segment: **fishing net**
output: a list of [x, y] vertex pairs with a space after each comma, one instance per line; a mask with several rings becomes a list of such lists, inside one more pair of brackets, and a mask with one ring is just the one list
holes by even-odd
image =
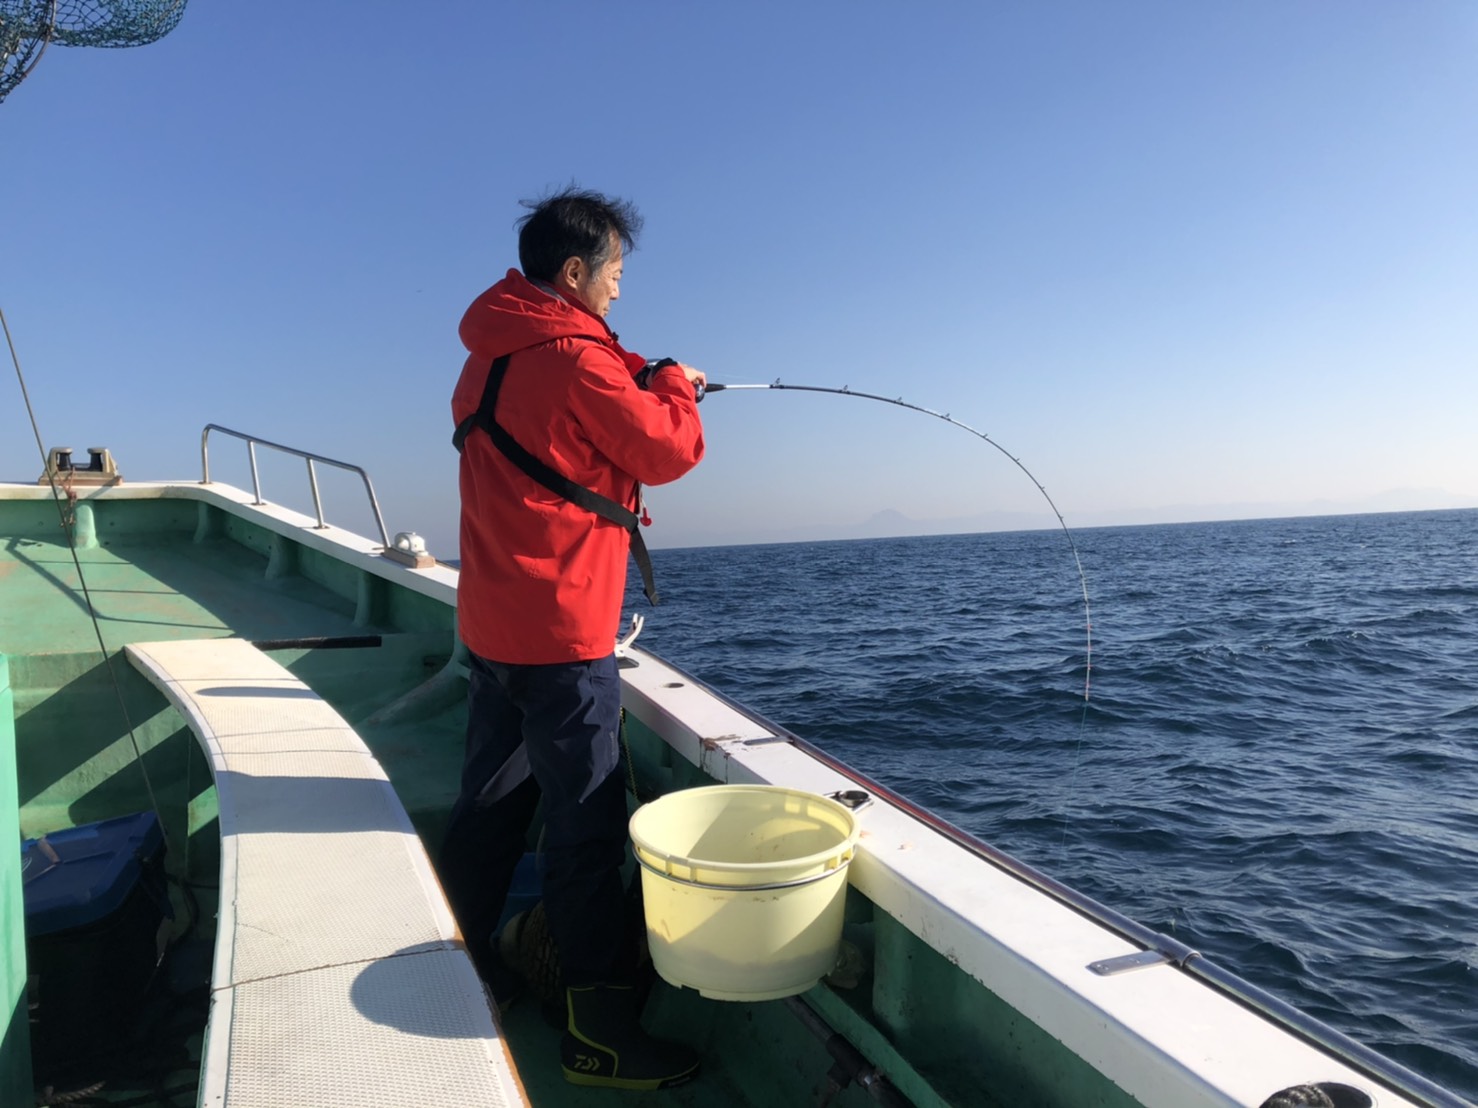
[[30, 73], [47, 45], [106, 47], [128, 47], [148, 44], [168, 34], [178, 23], [188, 0], [0, 0], [0, 81], [0, 101]]

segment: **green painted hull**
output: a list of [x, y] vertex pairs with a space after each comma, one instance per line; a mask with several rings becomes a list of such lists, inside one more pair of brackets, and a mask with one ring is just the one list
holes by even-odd
[[[26, 982], [27, 978], [20, 857], [16, 852], [0, 853], [0, 1004], [7, 1016], [0, 1052], [0, 1104], [17, 1105], [28, 1103], [31, 1093], [31, 1073]], [[18, 824], [18, 813], [13, 696], [10, 687], [8, 658], [0, 653], [0, 828]]]
[[[59, 539], [55, 507], [42, 501], [0, 505], [5, 546], [0, 556], [7, 606], [1, 646], [12, 658], [21, 832], [27, 837], [148, 808], [151, 801], [133, 749], [136, 741], [171, 841], [182, 845], [169, 866], [203, 903], [196, 939], [209, 939], [219, 855], [212, 782], [200, 748], [176, 712], [118, 654], [127, 642], [229, 636], [276, 643], [324, 640], [332, 646], [287, 646], [269, 652], [349, 720], [387, 771], [414, 824], [434, 854], [457, 785], [465, 712], [459, 689], [416, 697], [453, 659], [454, 610], [413, 593], [371, 583], [342, 563], [205, 504], [171, 500], [118, 500], [92, 504], [99, 545], [77, 551], [99, 620], [97, 631], [86, 613], [73, 556]], [[847, 936], [865, 949], [883, 944], [910, 981], [869, 981], [848, 992], [826, 989], [818, 1001], [829, 1021], [861, 1040], [914, 1104], [1128, 1104], [1133, 1102], [1069, 1055], [1053, 1068], [1008, 1059], [1024, 1050], [1048, 1050], [993, 996], [872, 906], [855, 888], [849, 892]], [[698, 1045], [707, 1057], [702, 1081], [661, 1095], [664, 1104], [810, 1104], [825, 1087], [834, 1060], [781, 1002], [734, 1006], [664, 986], [648, 1009], [651, 1026]], [[575, 1089], [561, 1080], [556, 1037], [532, 1002], [505, 1013], [505, 1028], [533, 1104], [632, 1104], [634, 1094]], [[635, 719], [628, 730], [642, 792], [713, 783], [693, 765], [674, 765], [669, 748]], [[872, 1103], [853, 1085], [832, 1103]], [[135, 1084], [115, 1088], [119, 1100], [141, 1095]], [[927, 1005], [902, 999], [921, 990], [933, 997]], [[99, 629], [109, 657], [105, 664], [96, 639]], [[13, 890], [7, 910], [20, 912]]]
[[[0, 683], [0, 813], [30, 836], [149, 808], [151, 790], [174, 848], [168, 861], [178, 907], [176, 928], [197, 951], [212, 944], [221, 849], [212, 777], [195, 735], [165, 698], [120, 656], [128, 642], [236, 637], [254, 641], [350, 722], [387, 773], [413, 824], [433, 857], [458, 785], [465, 712], [451, 593], [413, 586], [413, 575], [337, 553], [309, 527], [293, 527], [185, 488], [88, 502], [87, 543], [76, 552], [98, 622], [91, 620], [75, 564], [50, 500], [0, 497], [0, 654], [8, 655], [9, 690]], [[1115, 1068], [1113, 1019], [1066, 1007], [1061, 1027], [1027, 1014], [1011, 975], [963, 968], [995, 960], [1008, 971], [1029, 957], [979, 937], [982, 924], [895, 873], [880, 854], [847, 890], [845, 937], [860, 955], [852, 979], [817, 985], [804, 1000], [901, 1099], [915, 1105], [1102, 1106], [1239, 1103], [1217, 1093], [1178, 1094], [1211, 1085], [1138, 1045], [1168, 1076]], [[652, 1095], [572, 1088], [559, 1075], [558, 1038], [533, 1003], [515, 1004], [502, 1027], [533, 1105], [860, 1105], [878, 1103], [855, 1079], [833, 1090], [837, 1059], [785, 1002], [725, 1003], [659, 984], [646, 1014], [651, 1029], [697, 1046], [706, 1060], [700, 1081]], [[637, 796], [752, 776], [744, 744], [697, 737], [685, 756], [681, 728], [662, 710], [643, 717], [646, 693], [630, 696], [628, 731]], [[18, 943], [19, 875], [11, 865], [0, 870], [6, 941], [0, 948], [0, 984], [11, 1012], [0, 1067], [0, 1103], [10, 1106], [31, 1081], [26, 1066], [23, 951]], [[167, 1072], [109, 1081], [100, 1095], [134, 1103], [162, 1086], [178, 1090], [168, 1104], [194, 1103], [187, 1088], [202, 1059], [201, 1027], [174, 1026]], [[1040, 975], [1044, 992], [1060, 987], [1030, 965], [1021, 979]], [[1150, 1094], [1126, 1092], [1126, 1072]], [[1070, 1033], [1094, 1049], [1064, 1045]]]

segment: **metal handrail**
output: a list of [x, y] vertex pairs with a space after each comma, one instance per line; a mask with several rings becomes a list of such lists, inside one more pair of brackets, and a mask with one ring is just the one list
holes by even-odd
[[363, 481], [379, 531], [383, 546], [389, 547], [390, 543], [378, 501], [368, 474], [361, 467], [267, 440], [212, 423], [205, 426], [202, 433], [201, 455], [202, 459], [202, 484], [210, 484], [208, 453], [209, 433], [215, 430], [247, 442], [255, 505], [266, 504], [262, 497], [255, 448], [260, 445], [305, 459], [317, 520], [316, 529], [327, 529], [315, 469], [315, 461], [358, 474]]

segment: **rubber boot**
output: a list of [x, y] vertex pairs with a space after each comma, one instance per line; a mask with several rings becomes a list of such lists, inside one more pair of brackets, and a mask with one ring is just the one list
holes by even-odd
[[697, 1053], [685, 1046], [652, 1038], [640, 1026], [635, 991], [631, 986], [593, 985], [566, 989], [568, 1022], [561, 1049], [565, 1080], [577, 1085], [610, 1087], [633, 1090], [653, 1090], [682, 1084], [696, 1076], [700, 1065]]

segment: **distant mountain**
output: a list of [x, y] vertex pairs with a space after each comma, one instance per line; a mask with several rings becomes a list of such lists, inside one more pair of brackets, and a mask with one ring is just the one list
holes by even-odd
[[664, 546], [728, 545], [838, 540], [1034, 529], [1058, 526], [1055, 517], [1049, 514], [1002, 512], [939, 519], [917, 520], [890, 508], [876, 512], [865, 520], [854, 524], [814, 524], [783, 528], [759, 528], [742, 532], [708, 532], [686, 531], [665, 536]]
[[[1467, 496], [1438, 489], [1394, 489], [1352, 500], [1325, 499], [1293, 502], [1242, 502], [1227, 504], [1183, 504], [1140, 509], [1123, 509], [1089, 512], [1063, 512], [1069, 528], [1153, 524], [1451, 509], [1478, 507], [1478, 496]], [[675, 526], [659, 545], [668, 547], [796, 542], [1022, 530], [1051, 529], [1060, 525], [1052, 512], [991, 512], [959, 517], [916, 520], [893, 508], [886, 508], [855, 524], [804, 524], [787, 528], [761, 528], [720, 532], [688, 531]]]

